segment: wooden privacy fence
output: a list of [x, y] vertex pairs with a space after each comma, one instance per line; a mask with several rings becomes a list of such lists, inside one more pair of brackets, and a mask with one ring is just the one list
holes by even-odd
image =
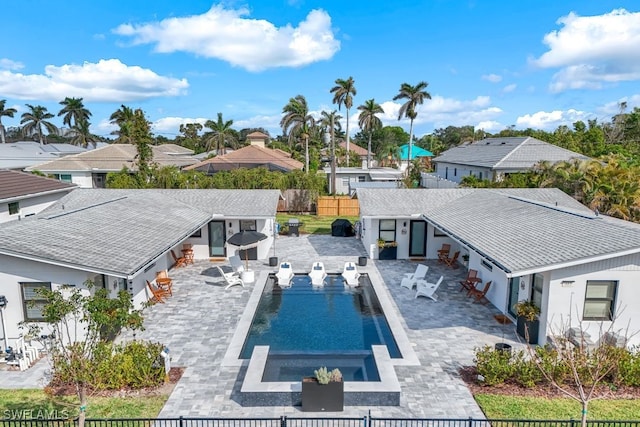
[[347, 196], [325, 196], [323, 197], [318, 197], [317, 204], [317, 216], [359, 216], [359, 205], [358, 200]]

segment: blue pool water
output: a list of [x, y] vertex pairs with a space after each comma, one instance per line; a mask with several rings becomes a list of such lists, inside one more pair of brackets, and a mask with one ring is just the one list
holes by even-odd
[[313, 370], [321, 366], [340, 369], [346, 381], [379, 381], [371, 349], [371, 345], [386, 345], [392, 358], [402, 358], [368, 276], [363, 275], [357, 288], [345, 287], [341, 275], [329, 275], [323, 287], [312, 287], [308, 275], [297, 275], [293, 278], [291, 287], [282, 289], [275, 284], [275, 279], [270, 277], [257, 309], [240, 357], [244, 359], [250, 358], [254, 345], [269, 345], [270, 349], [263, 381], [299, 381], [301, 376], [313, 375]]

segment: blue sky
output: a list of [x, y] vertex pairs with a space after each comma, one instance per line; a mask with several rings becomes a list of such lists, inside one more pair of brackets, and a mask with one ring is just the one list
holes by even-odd
[[[284, 0], [213, 3], [199, 0], [166, 0], [115, 2], [111, 0], [67, 1], [34, 0], [5, 2], [2, 7], [4, 37], [0, 50], [0, 98], [19, 111], [14, 118], [2, 118], [5, 126], [17, 126], [26, 104], [43, 105], [56, 115], [64, 97], [82, 97], [92, 115], [92, 133], [107, 135], [114, 129], [107, 119], [122, 104], [144, 110], [156, 134], [178, 136], [180, 123], [203, 122], [222, 112], [225, 120], [234, 119], [234, 128], [265, 127], [273, 136], [280, 134], [279, 124], [282, 108], [292, 96], [304, 94], [312, 112], [336, 109], [329, 91], [337, 78], [354, 77], [357, 92], [354, 107], [373, 97], [384, 109], [383, 124], [409, 127], [406, 120], [397, 121], [400, 101], [392, 101], [404, 81], [413, 85], [426, 80], [432, 98], [419, 107], [414, 132], [420, 136], [446, 126], [472, 125], [494, 133], [509, 126], [550, 130], [581, 120], [608, 121], [618, 110], [618, 103], [625, 100], [630, 108], [640, 105], [640, 6], [637, 1], [580, 0], [547, 1], [450, 0], [365, 2]], [[351, 109], [351, 133], [358, 131], [356, 108]], [[62, 127], [61, 116], [51, 121]]]

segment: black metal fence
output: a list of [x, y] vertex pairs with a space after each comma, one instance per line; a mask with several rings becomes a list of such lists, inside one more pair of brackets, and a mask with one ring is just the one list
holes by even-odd
[[[189, 418], [185, 417], [158, 419], [88, 419], [85, 423], [85, 427], [580, 427], [580, 420], [550, 420], [478, 419], [469, 418], [463, 419], [455, 419], [379, 418], [368, 416], [360, 418], [321, 418], [289, 417], [283, 416], [276, 418]], [[77, 427], [77, 420], [43, 419], [6, 419], [0, 419], [0, 427]], [[588, 427], [640, 427], [640, 420], [624, 421], [607, 421], [592, 420], [587, 421]]]

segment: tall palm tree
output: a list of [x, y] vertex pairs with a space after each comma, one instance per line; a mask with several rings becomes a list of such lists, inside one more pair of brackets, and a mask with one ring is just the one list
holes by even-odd
[[205, 140], [208, 152], [211, 148], [211, 142], [216, 140], [216, 145], [217, 155], [225, 155], [225, 148], [228, 143], [234, 148], [237, 141], [236, 133], [232, 128], [233, 120], [223, 121], [222, 113], [218, 112], [217, 115], [217, 121], [207, 120], [204, 126], [212, 130], [211, 134], [206, 137]]
[[114, 143], [132, 144], [133, 142], [131, 132], [131, 123], [134, 121], [135, 113], [133, 109], [122, 104], [120, 108], [110, 115], [110, 123], [118, 126], [120, 128], [110, 133], [114, 135], [118, 135]]
[[410, 119], [410, 126], [408, 152], [408, 165], [412, 159], [413, 122], [417, 115], [416, 107], [424, 103], [424, 99], [431, 99], [431, 95], [426, 90], [428, 83], [421, 80], [415, 87], [407, 83], [402, 83], [398, 94], [392, 100], [406, 99], [406, 101], [401, 107], [399, 111], [398, 120], [401, 120], [403, 116]]
[[353, 105], [353, 98], [356, 94], [354, 79], [351, 76], [347, 79], [336, 79], [335, 83], [336, 85], [329, 92], [334, 94], [333, 103], [338, 105], [339, 110], [344, 103], [347, 111], [346, 118], [346, 139], [347, 161], [347, 166], [349, 163], [350, 140], [349, 133], [349, 117], [350, 109]]
[[70, 142], [74, 145], [78, 145], [87, 148], [90, 142], [93, 146], [94, 149], [98, 140], [98, 137], [90, 132], [90, 125], [89, 121], [85, 118], [81, 118], [78, 122], [71, 127], [71, 132], [72, 138]]
[[335, 109], [329, 113], [323, 110], [319, 122], [318, 122], [324, 133], [329, 132], [330, 136], [330, 147], [331, 169], [330, 184], [331, 194], [335, 194], [336, 180], [336, 155], [335, 136], [336, 132], [341, 130], [341, 125], [339, 120], [342, 118]]
[[88, 121], [92, 114], [89, 110], [84, 107], [83, 102], [83, 98], [71, 98], [67, 97], [62, 101], [58, 103], [64, 107], [58, 112], [58, 116], [63, 116], [63, 124], [67, 125], [70, 127], [77, 125], [83, 119]]
[[376, 103], [374, 99], [366, 100], [364, 104], [357, 107], [360, 112], [359, 119], [359, 125], [362, 130], [368, 134], [367, 168], [371, 168], [372, 136], [374, 130], [382, 128], [382, 121], [375, 114], [384, 114], [384, 110], [380, 105]]
[[283, 134], [287, 135], [290, 143], [296, 138], [302, 138], [305, 143], [305, 170], [308, 175], [309, 171], [309, 135], [311, 130], [316, 125], [315, 120], [309, 113], [306, 98], [302, 95], [298, 95], [290, 99], [288, 103], [284, 106], [282, 111], [284, 115], [281, 120], [280, 125], [283, 130]]
[[28, 104], [25, 105], [30, 109], [21, 115], [22, 118], [20, 124], [24, 125], [22, 129], [23, 135], [30, 135], [35, 132], [38, 136], [40, 144], [44, 144], [43, 130], [43, 126], [45, 127], [48, 133], [53, 134], [57, 133], [57, 127], [52, 123], [47, 120], [54, 117], [54, 115], [48, 112], [47, 108], [39, 105], [35, 106]]
[[14, 108], [7, 108], [5, 109], [6, 100], [4, 100], [6, 99], [0, 100], [0, 135], [2, 144], [6, 143], [6, 138], [5, 129], [2, 123], [1, 119], [4, 115], [5, 116], [13, 118], [15, 113], [18, 111]]

